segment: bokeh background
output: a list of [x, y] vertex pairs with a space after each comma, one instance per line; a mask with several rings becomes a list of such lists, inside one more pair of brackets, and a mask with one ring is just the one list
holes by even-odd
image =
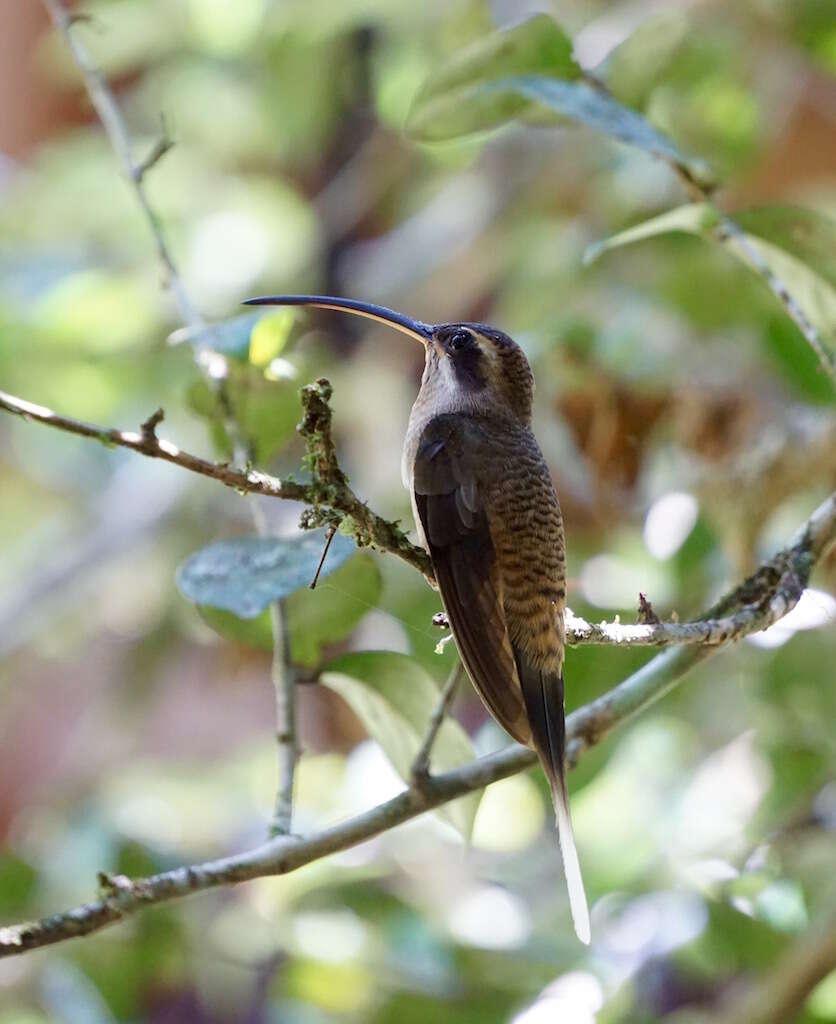
[[[580, 62], [593, 69], [638, 29], [647, 33], [619, 64], [621, 97], [722, 173], [725, 208], [791, 203], [836, 214], [836, 6], [829, 0], [508, 3], [380, 0], [114, 0], [83, 5], [91, 18], [76, 27], [115, 91], [141, 159], [165, 128], [177, 144], [147, 176], [148, 189], [194, 302], [213, 321], [238, 317], [240, 299], [266, 291], [315, 291], [366, 297], [428, 320], [488, 320], [510, 332], [526, 349], [537, 375], [536, 430], [554, 474], [567, 522], [571, 605], [579, 615], [633, 621], [639, 590], [665, 615], [690, 616], [786, 540], [836, 482], [836, 420], [831, 386], [798, 331], [762, 283], [721, 249], [693, 236], [662, 236], [582, 265], [587, 245], [687, 199], [665, 164], [585, 130], [519, 126], [461, 141], [419, 145], [402, 132], [413, 96], [435, 67], [470, 41], [539, 9], [552, 14], [573, 37]], [[461, 1024], [688, 1021], [771, 972], [781, 955], [836, 905], [836, 561], [831, 557], [787, 621], [697, 669], [680, 688], [587, 755], [571, 780], [577, 840], [593, 910], [594, 945], [584, 950], [572, 937], [543, 778], [535, 771], [488, 788], [468, 844], [442, 816], [430, 816], [297, 872], [147, 911], [105, 933], [0, 963], [0, 1023], [107, 1022]], [[93, 896], [98, 869], [139, 875], [253, 846], [266, 834], [276, 774], [269, 655], [253, 636], [220, 635], [176, 589], [175, 568], [208, 541], [253, 530], [249, 499], [166, 465], [4, 417], [0, 425], [0, 925], [55, 911]], [[161, 435], [211, 457], [226, 445], [190, 344], [167, 342], [181, 325], [144, 222], [61, 41], [33, 2], [0, 4], [0, 387], [73, 416], [132, 429], [159, 405], [167, 412]], [[268, 320], [260, 332], [266, 359], [231, 339], [233, 373], [261, 467], [299, 473], [298, 387], [322, 374], [332, 379], [338, 448], [354, 488], [385, 516], [411, 521], [399, 467], [401, 441], [421, 370], [418, 346], [367, 323], [325, 314]], [[441, 682], [455, 655], [435, 654], [437, 595], [392, 556], [360, 554], [322, 583], [294, 632], [302, 746], [295, 828], [305, 832], [378, 803], [403, 785], [348, 704], [315, 679], [331, 658], [349, 651], [397, 650]], [[650, 655], [587, 647], [568, 653], [568, 704], [574, 707], [616, 684]], [[506, 742], [467, 687], [454, 711], [480, 753]], [[799, 1020], [836, 1022], [836, 973], [809, 997]], [[259, 509], [277, 533], [293, 531], [300, 508], [264, 500]]]

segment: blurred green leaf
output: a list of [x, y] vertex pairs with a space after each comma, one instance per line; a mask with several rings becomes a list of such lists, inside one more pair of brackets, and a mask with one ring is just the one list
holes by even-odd
[[683, 166], [694, 179], [708, 185], [714, 178], [704, 161], [682, 154], [673, 143], [640, 115], [581, 79], [582, 72], [571, 56], [571, 41], [548, 15], [538, 15], [513, 28], [490, 35], [460, 53], [431, 75], [416, 97], [407, 122], [408, 133], [422, 141], [441, 141], [497, 127], [526, 113], [540, 120], [545, 110], [574, 122], [585, 124], [612, 137]]
[[537, 72], [567, 79], [579, 78], [582, 72], [573, 59], [571, 40], [550, 16], [539, 14], [510, 29], [496, 32], [477, 41], [453, 56], [447, 63], [434, 70], [415, 97], [407, 121], [407, 133], [422, 141], [440, 141], [496, 127], [522, 114], [532, 103], [512, 90], [498, 90], [485, 87], [509, 76]]
[[782, 249], [802, 262], [836, 289], [836, 219], [801, 207], [785, 205], [775, 205], [739, 211], [733, 217], [744, 230]]
[[[408, 782], [412, 763], [418, 751], [439, 698], [439, 692], [433, 680], [417, 662], [409, 656], [392, 652], [366, 651], [346, 655], [330, 662], [319, 680], [342, 697], [359, 717], [369, 733], [380, 745], [401, 777]], [[432, 764], [434, 770], [447, 770], [468, 762], [475, 756], [470, 740], [458, 722], [448, 717], [439, 732], [433, 749]], [[470, 836], [481, 793], [475, 793], [454, 802], [439, 811], [464, 837]]]
[[273, 648], [273, 635], [269, 612], [265, 611], [253, 618], [243, 619], [232, 612], [206, 605], [197, 605], [198, 612], [202, 620], [211, 628], [221, 636], [249, 648], [271, 652]]
[[[836, 221], [808, 210], [789, 207], [765, 207], [734, 214], [734, 219], [746, 232], [746, 238], [772, 272], [785, 286], [811, 322], [826, 339], [836, 340]], [[613, 236], [588, 248], [584, 258], [589, 263], [611, 249], [672, 231], [683, 231], [718, 242], [745, 265], [753, 267], [752, 259], [731, 236], [714, 231], [720, 221], [718, 211], [708, 202], [679, 207]]]
[[713, 174], [705, 161], [682, 153], [669, 138], [655, 128], [641, 115], [617, 102], [602, 91], [583, 81], [561, 81], [540, 76], [527, 75], [494, 83], [491, 88], [513, 90], [532, 100], [544, 105], [575, 122], [586, 125], [613, 138], [683, 167], [693, 179], [704, 185], [713, 183]]
[[4, 850], [0, 852], [0, 916], [4, 917], [18, 914], [23, 912], [36, 887], [37, 877], [36, 870], [26, 862], [12, 853]]
[[[184, 596], [198, 605], [207, 605], [232, 612], [244, 619], [256, 618], [271, 602], [287, 596], [311, 582], [324, 549], [325, 531], [312, 531], [287, 537], [233, 537], [210, 544], [184, 562], [177, 571], [177, 584]], [[338, 533], [333, 538], [321, 573], [327, 575], [346, 561], [356, 549], [350, 538]]]
[[720, 222], [720, 213], [710, 203], [697, 203], [681, 206], [625, 230], [589, 246], [584, 253], [584, 263], [588, 265], [610, 250], [673, 231], [680, 231], [701, 235], [706, 234]]
[[268, 314], [261, 317], [253, 327], [250, 336], [248, 356], [251, 363], [259, 367], [265, 367], [282, 352], [288, 340], [294, 320], [294, 310], [287, 309]]
[[366, 554], [359, 554], [336, 569], [327, 581], [321, 578], [315, 590], [307, 588], [300, 589], [289, 598], [286, 607], [286, 627], [290, 630], [292, 659], [295, 663], [307, 667], [313, 667], [320, 661], [322, 646], [338, 641], [349, 634], [368, 611], [375, 607], [379, 599], [382, 585], [380, 573], [374, 559]]
[[596, 69], [596, 74], [604, 80], [614, 97], [627, 105], [642, 109], [651, 90], [673, 61], [680, 49], [688, 31], [688, 19], [679, 11], [664, 11], [646, 19], [631, 35], [614, 49], [606, 58], [603, 67]]
[[295, 436], [296, 426], [300, 417], [300, 406], [296, 387], [283, 386], [281, 381], [270, 381], [252, 367], [237, 368], [241, 372], [231, 374], [227, 388], [238, 425], [251, 451], [253, 460], [258, 464], [265, 464], [291, 438]]
[[761, 336], [764, 346], [777, 364], [787, 380], [796, 387], [804, 398], [817, 403], [828, 404], [833, 401], [833, 387], [827, 375], [823, 373], [818, 357], [808, 344], [800, 343], [797, 329], [789, 317], [782, 315], [776, 311], [775, 315], [770, 317]]

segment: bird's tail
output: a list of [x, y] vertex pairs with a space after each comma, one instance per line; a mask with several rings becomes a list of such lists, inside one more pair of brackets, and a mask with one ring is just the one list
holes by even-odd
[[559, 842], [567, 885], [571, 915], [576, 933], [581, 942], [588, 945], [591, 939], [591, 929], [587, 899], [575, 844], [569, 809], [568, 795], [564, 778], [557, 780], [550, 780]]
[[577, 936], [584, 944], [589, 944], [591, 936], [588, 906], [572, 829], [566, 780], [564, 686], [562, 672], [550, 672], [533, 666], [520, 650], [514, 649], [515, 659], [534, 744], [550, 784], [555, 812], [558, 836], [568, 891], [571, 914]]

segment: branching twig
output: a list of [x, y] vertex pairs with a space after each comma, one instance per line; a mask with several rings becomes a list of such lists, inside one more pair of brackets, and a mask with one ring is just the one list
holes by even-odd
[[305, 416], [299, 428], [311, 452], [312, 478], [310, 483], [284, 480], [253, 469], [239, 469], [224, 463], [215, 463], [184, 451], [169, 441], [157, 438], [154, 430], [143, 429], [160, 420], [152, 416], [139, 432], [117, 430], [62, 416], [47, 408], [0, 391], [0, 410], [70, 433], [94, 439], [109, 447], [124, 447], [148, 457], [161, 459], [194, 473], [214, 479], [242, 493], [258, 494], [302, 502], [311, 506], [312, 515], [306, 519], [306, 525], [315, 526], [349, 520], [348, 528], [359, 545], [371, 545], [393, 553], [426, 575], [431, 572], [428, 556], [422, 549], [412, 544], [396, 524], [383, 519], [372, 511], [355, 495], [338, 465], [330, 429], [330, 410], [326, 403], [331, 389], [327, 381], [321, 380], [301, 391]]
[[463, 677], [463, 667], [460, 661], [455, 666], [451, 671], [440, 694], [438, 702], [431, 717], [425, 737], [412, 763], [411, 772], [413, 784], [423, 786], [429, 777], [432, 748], [446, 716], [452, 704], [457, 688]]
[[192, 301], [176, 267], [157, 216], [148, 198], [144, 181], [145, 174], [171, 146], [164, 131], [162, 143], [158, 143], [146, 160], [138, 164], [134, 161], [131, 142], [115, 99], [104, 78], [73, 30], [73, 26], [79, 21], [79, 16], [68, 11], [60, 0], [42, 0], [55, 26], [63, 35], [70, 53], [82, 76], [87, 92], [128, 181], [134, 189], [139, 204], [151, 229], [157, 254], [164, 267], [181, 316], [184, 322], [197, 332], [205, 331], [206, 323]]
[[[536, 757], [532, 750], [514, 745], [458, 769], [425, 779], [424, 785], [407, 787], [401, 794], [365, 813], [306, 838], [277, 837], [248, 852], [131, 881], [123, 879], [99, 899], [38, 921], [0, 928], [0, 956], [9, 956], [93, 932], [133, 914], [145, 906], [154, 905], [199, 891], [261, 877], [285, 874], [334, 852], [347, 849], [445, 803], [534, 765]], [[710, 657], [718, 648], [714, 646], [678, 647], [660, 654], [611, 691], [567, 717], [570, 763], [574, 764], [584, 750], [600, 741], [610, 730], [667, 693], [693, 665]], [[797, 576], [798, 588], [805, 586], [814, 565], [836, 539], [836, 492], [819, 507], [786, 547], [711, 609], [712, 616], [749, 601], [749, 595], [773, 579], [773, 594], [770, 607], [783, 614], [791, 608], [791, 599], [780, 589], [780, 582], [790, 570]], [[763, 623], [751, 622], [752, 629]]]

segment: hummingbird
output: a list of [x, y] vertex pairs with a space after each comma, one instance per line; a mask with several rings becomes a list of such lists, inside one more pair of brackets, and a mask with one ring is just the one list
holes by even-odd
[[431, 560], [433, 571], [462, 662], [486, 709], [513, 739], [535, 750], [550, 785], [573, 923], [580, 941], [590, 942], [589, 914], [571, 823], [566, 776], [564, 681], [566, 566], [562, 513], [547, 465], [531, 428], [534, 376], [524, 352], [512, 338], [494, 327], [472, 322], [428, 324], [382, 306], [353, 299], [314, 295], [275, 295], [246, 300], [248, 305], [308, 306], [337, 310], [382, 322], [419, 341], [424, 346], [425, 364], [419, 391], [410, 414], [403, 451], [402, 476], [410, 494], [417, 533]]

